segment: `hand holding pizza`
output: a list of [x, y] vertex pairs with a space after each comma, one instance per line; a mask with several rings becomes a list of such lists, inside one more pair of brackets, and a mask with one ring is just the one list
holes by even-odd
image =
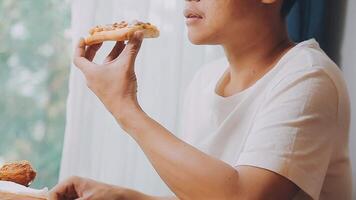
[[117, 42], [111, 53], [107, 57], [103, 64], [97, 64], [92, 62], [96, 53], [103, 43], [101, 43], [90, 46], [86, 46], [84, 39], [81, 40], [76, 48], [74, 58], [74, 64], [82, 71], [85, 76], [88, 87], [90, 88], [103, 103], [110, 112], [119, 120], [124, 116], [126, 116], [130, 113], [142, 110], [138, 104], [136, 95], [137, 91], [137, 86], [136, 75], [134, 70], [136, 57], [140, 49], [143, 37], [142, 31], [136, 31], [126, 44], [121, 41]]

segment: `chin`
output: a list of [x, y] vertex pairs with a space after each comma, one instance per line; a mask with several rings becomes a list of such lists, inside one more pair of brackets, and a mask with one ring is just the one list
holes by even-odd
[[204, 32], [193, 32], [189, 31], [188, 33], [188, 37], [191, 43], [197, 45], [214, 45], [219, 43], [217, 42], [212, 39], [214, 37], [211, 37], [207, 34], [202, 33]]
[[188, 33], [188, 37], [191, 43], [195, 45], [203, 45], [207, 44], [204, 40], [204, 39], [200, 37], [192, 36], [189, 34]]

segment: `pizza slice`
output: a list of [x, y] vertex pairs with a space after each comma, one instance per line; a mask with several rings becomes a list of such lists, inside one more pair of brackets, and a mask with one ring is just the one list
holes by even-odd
[[102, 26], [100, 25], [93, 28], [89, 31], [90, 36], [88, 36], [85, 40], [86, 45], [91, 45], [100, 43], [106, 41], [125, 41], [130, 39], [136, 31], [142, 31], [144, 35], [144, 38], [158, 38], [160, 33], [156, 26], [153, 25], [149, 23], [145, 23], [136, 20], [128, 24], [126, 21], [119, 22], [121, 23], [116, 23]]

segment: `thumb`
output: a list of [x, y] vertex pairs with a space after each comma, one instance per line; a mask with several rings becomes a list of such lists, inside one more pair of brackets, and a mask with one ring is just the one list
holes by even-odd
[[77, 66], [84, 74], [91, 66], [92, 68], [93, 63], [85, 57], [86, 51], [86, 47], [84, 39], [81, 38], [79, 42], [77, 44], [74, 52], [73, 61], [76, 67]]
[[[140, 50], [143, 39], [143, 35], [144, 36], [142, 31], [138, 31], [136, 32], [135, 32], [128, 42], [124, 49], [122, 54], [121, 55], [128, 59], [129, 64], [134, 64], [139, 51]], [[118, 60], [120, 60], [119, 58]]]

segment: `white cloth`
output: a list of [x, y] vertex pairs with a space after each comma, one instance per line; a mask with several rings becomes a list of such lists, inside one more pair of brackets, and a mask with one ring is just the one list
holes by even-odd
[[[106, 24], [118, 21], [136, 19], [150, 22], [158, 26], [162, 35], [156, 39], [145, 40], [136, 63], [136, 69], [138, 81], [138, 91], [140, 104], [147, 113], [174, 133], [177, 133], [181, 106], [185, 89], [194, 74], [202, 64], [218, 58], [223, 54], [220, 48], [209, 46], [193, 46], [187, 39], [183, 13], [184, 1], [178, 0], [72, 0], [72, 29], [67, 33], [72, 33], [73, 43], [77, 42], [80, 37], [87, 36], [90, 27], [100, 24]], [[166, 195], [171, 193], [155, 171], [140, 148], [117, 124], [111, 115], [105, 109], [102, 104], [87, 87], [80, 71], [72, 66], [70, 77], [69, 94], [67, 108], [67, 119], [60, 178], [62, 180], [72, 175], [78, 175], [121, 186], [135, 189], [149, 194], [160, 195]], [[100, 62], [109, 51], [114, 43], [105, 43], [102, 50], [98, 54], [96, 62]]]
[[242, 165], [253, 166], [273, 171], [287, 178], [299, 186], [302, 190], [294, 199], [310, 199], [309, 194], [313, 199], [330, 200], [340, 199], [347, 200], [351, 199], [351, 177], [348, 147], [348, 140], [350, 117], [349, 99], [344, 81], [338, 68], [319, 47], [315, 40], [310, 40], [299, 44], [288, 52], [271, 71], [249, 88], [238, 94], [225, 98], [215, 94], [215, 88], [218, 81], [229, 65], [225, 59], [214, 62], [201, 69], [190, 84], [185, 100], [182, 125], [182, 139], [210, 155], [220, 159], [235, 167]]
[[20, 185], [16, 183], [7, 181], [0, 181], [0, 192], [4, 192], [9, 193], [16, 195], [23, 195], [36, 198], [47, 199], [48, 193], [48, 188], [44, 188], [40, 190], [34, 189]]

